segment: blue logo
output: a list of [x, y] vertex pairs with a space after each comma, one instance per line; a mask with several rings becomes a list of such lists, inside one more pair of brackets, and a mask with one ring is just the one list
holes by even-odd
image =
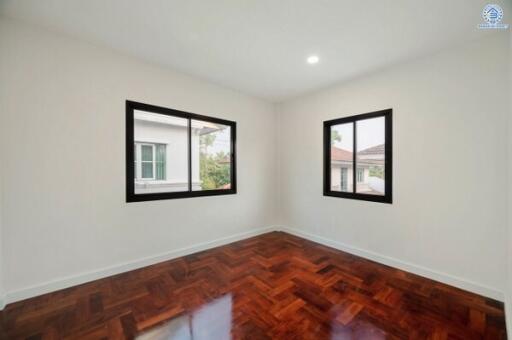
[[483, 20], [484, 18], [485, 23], [480, 24], [478, 27], [481, 29], [506, 29], [510, 26], [507, 24], [502, 24], [501, 22], [503, 18], [503, 9], [499, 5], [495, 4], [489, 4], [484, 7], [482, 14]]

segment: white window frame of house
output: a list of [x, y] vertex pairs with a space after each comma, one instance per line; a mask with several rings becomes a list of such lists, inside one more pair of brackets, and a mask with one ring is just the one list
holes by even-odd
[[[156, 177], [156, 158], [155, 160], [156, 145], [152, 143], [135, 142], [136, 154], [136, 161], [135, 161], [137, 180], [142, 181], [154, 181]], [[147, 146], [151, 147], [152, 151], [152, 161], [142, 161], [142, 146]], [[152, 163], [152, 177], [142, 177], [142, 163]]]

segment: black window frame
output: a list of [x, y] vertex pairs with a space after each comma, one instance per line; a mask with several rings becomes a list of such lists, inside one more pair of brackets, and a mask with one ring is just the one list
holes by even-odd
[[[323, 190], [323, 195], [326, 196], [385, 203], [392, 204], [393, 199], [392, 192], [393, 185], [392, 166], [392, 108], [367, 113], [344, 117], [323, 122], [323, 145], [324, 157]], [[385, 117], [384, 127], [385, 131], [385, 148], [384, 152], [385, 156], [384, 169], [385, 191], [384, 195], [376, 195], [360, 193], [356, 193], [357, 159], [357, 121], [380, 117]], [[343, 192], [331, 190], [331, 126], [347, 123], [353, 123], [353, 173], [353, 192]]]
[[[198, 197], [237, 194], [236, 171], [236, 122], [228, 120], [192, 113], [164, 107], [147, 104], [129, 100], [126, 100], [126, 202], [137, 202], [159, 200]], [[188, 119], [188, 189], [187, 191], [173, 192], [149, 193], [135, 194], [135, 172], [134, 139], [134, 110], [139, 110], [181, 118]], [[231, 169], [231, 185], [229, 189], [198, 190], [192, 191], [192, 145], [191, 124], [192, 120], [198, 120], [225, 125], [230, 127], [230, 137], [231, 143], [230, 147]]]

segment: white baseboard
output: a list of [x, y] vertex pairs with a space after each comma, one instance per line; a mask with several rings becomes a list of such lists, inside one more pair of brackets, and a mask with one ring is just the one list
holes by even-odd
[[[286, 227], [267, 227], [197, 244], [149, 257], [75, 275], [60, 278], [36, 285], [23, 288], [13, 291], [7, 292], [4, 296], [0, 296], [0, 311], [6, 304], [66, 288], [147, 266], [223, 245], [276, 230], [286, 232], [339, 250], [422, 276], [504, 302], [504, 294], [498, 290], [488, 287], [460, 278], [376, 253], [335, 241], [300, 230]], [[507, 327], [512, 328], [512, 297], [507, 297], [510, 302], [506, 303], [507, 317]]]
[[3, 299], [0, 296], [0, 311], [7, 304], [66, 288], [85, 283], [106, 277], [137, 269], [154, 264], [198, 252], [237, 241], [255, 236], [276, 230], [273, 226], [241, 233], [226, 237], [210, 241], [199, 243], [194, 245], [133, 261], [123, 263], [92, 271], [60, 278], [43, 283], [7, 292]]
[[296, 229], [287, 227], [280, 227], [276, 229], [334, 248], [354, 255], [355, 255], [380, 263], [409, 272], [465, 290], [487, 297], [504, 302], [504, 293], [496, 289], [461, 278], [434, 270], [418, 265], [407, 262], [349, 245], [320, 236]]

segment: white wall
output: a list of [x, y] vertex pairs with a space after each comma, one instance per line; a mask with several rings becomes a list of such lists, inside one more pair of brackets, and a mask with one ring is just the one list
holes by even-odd
[[[3, 246], [3, 239], [2, 234], [3, 230], [2, 219], [2, 179], [1, 173], [2, 171], [0, 166], [0, 310], [4, 308], [5, 302], [4, 290], [3, 279], [3, 265], [4, 261]], [[0, 113], [3, 112], [2, 108], [2, 104], [0, 101]], [[0, 148], [0, 159], [2, 159], [2, 151]]]
[[[275, 222], [275, 142], [276, 129], [274, 105], [107, 50], [2, 19], [0, 23], [0, 100], [2, 111], [0, 118], [0, 141], [2, 156], [2, 184], [1, 193], [4, 198], [2, 210], [5, 262], [5, 287], [12, 300], [60, 286], [50, 281], [66, 278], [68, 283], [76, 283], [74, 276], [104, 268], [142, 259], [200, 243], [256, 231]], [[238, 194], [234, 195], [125, 204], [125, 99], [134, 100], [237, 121]]]
[[[508, 77], [506, 72], [508, 60], [507, 34], [501, 33], [418, 60], [398, 66], [307, 96], [281, 104], [279, 122], [281, 206], [280, 224], [300, 233], [361, 254], [491, 296], [502, 299], [505, 286], [507, 190], [507, 137], [507, 93]], [[392, 205], [322, 196], [322, 122], [326, 120], [393, 107], [394, 146], [394, 201]]]
[[[512, 171], [512, 58], [509, 58], [509, 86], [508, 91], [509, 105], [508, 135], [509, 141], [508, 158], [509, 162], [508, 173], [508, 216], [508, 266], [507, 270], [508, 274], [508, 286], [505, 292], [507, 294], [506, 305], [507, 327], [508, 335], [512, 334], [512, 177], [511, 179]], [[509, 32], [509, 55], [512, 56], [512, 31]]]

